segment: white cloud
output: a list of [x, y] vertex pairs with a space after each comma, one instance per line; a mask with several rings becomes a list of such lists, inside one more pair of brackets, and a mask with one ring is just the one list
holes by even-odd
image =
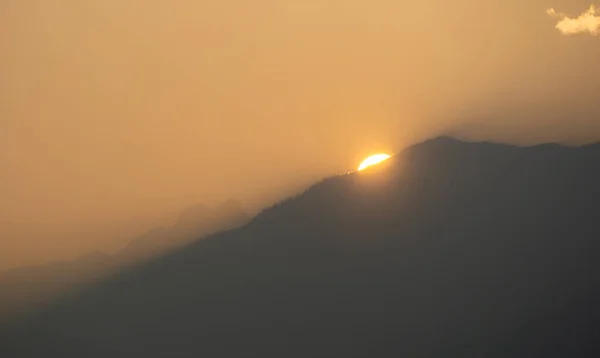
[[557, 24], [555, 28], [565, 35], [569, 35], [581, 33], [588, 33], [594, 35], [600, 34], [600, 8], [592, 4], [589, 9], [584, 12], [576, 18], [572, 18], [562, 13], [558, 13], [552, 8], [547, 10], [547, 14], [553, 17], [557, 17], [561, 20]]

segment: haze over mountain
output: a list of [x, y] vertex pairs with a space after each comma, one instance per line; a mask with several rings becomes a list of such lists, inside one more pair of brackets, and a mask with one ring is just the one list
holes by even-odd
[[600, 143], [576, 147], [548, 144], [526, 147], [487, 143], [473, 143], [442, 137], [413, 146], [372, 169], [326, 179], [300, 194], [266, 210], [242, 228], [217, 234], [183, 249], [134, 268], [56, 304], [38, 317], [0, 333], [0, 355], [10, 357], [318, 357], [598, 357], [600, 353], [600, 236]]
[[0, 270], [75, 258], [93, 251], [113, 252], [123, 247], [134, 234], [154, 227], [197, 201], [212, 205], [232, 197], [241, 200], [252, 214], [318, 179], [354, 169], [366, 156], [378, 152], [394, 153], [423, 140], [445, 133], [472, 140], [492, 140], [523, 145], [553, 141], [581, 145], [600, 138], [600, 37], [589, 31], [568, 35], [555, 27], [579, 16], [599, 1], [581, 0], [363, 0], [177, 0], [0, 0]]
[[22, 319], [23, 315], [30, 314], [64, 295], [123, 270], [130, 266], [139, 264], [149, 259], [173, 251], [211, 234], [236, 228], [248, 222], [249, 218], [239, 203], [233, 200], [229, 200], [214, 207], [198, 204], [185, 210], [172, 226], [157, 228], [134, 239], [123, 249], [113, 254], [108, 254], [100, 251], [89, 253], [71, 261], [54, 262], [38, 266], [22, 267], [0, 273], [0, 322]]

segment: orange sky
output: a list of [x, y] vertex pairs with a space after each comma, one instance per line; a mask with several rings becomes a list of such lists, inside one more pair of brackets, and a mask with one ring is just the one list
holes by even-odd
[[0, 8], [0, 269], [76, 255], [93, 249], [115, 250], [135, 234], [163, 222], [193, 202], [213, 203], [233, 197], [255, 210], [321, 177], [354, 169], [366, 155], [381, 151], [393, 153], [414, 142], [445, 132], [475, 138], [527, 143], [553, 140], [575, 142], [600, 140], [600, 37], [588, 35], [566, 36], [555, 30], [556, 20], [545, 13], [550, 7], [575, 17], [590, 6], [589, 1], [543, 0], [470, 1], [325, 0], [245, 0], [197, 1], [117, 0], [2, 0]]

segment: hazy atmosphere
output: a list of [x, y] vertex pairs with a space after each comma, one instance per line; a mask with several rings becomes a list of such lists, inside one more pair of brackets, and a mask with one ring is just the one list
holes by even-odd
[[600, 135], [600, 11], [588, 1], [560, 0], [452, 1], [347, 0], [169, 1], [143, 0], [0, 0], [0, 270], [58, 259], [68, 259], [94, 250], [113, 251], [124, 247], [134, 236], [162, 224], [169, 225], [182, 210], [197, 203], [215, 205], [230, 198], [240, 201], [251, 214], [294, 193], [322, 177], [355, 169], [365, 156], [378, 152], [394, 153], [416, 142], [445, 133], [466, 138], [525, 144], [553, 141], [575, 144], [597, 141]]

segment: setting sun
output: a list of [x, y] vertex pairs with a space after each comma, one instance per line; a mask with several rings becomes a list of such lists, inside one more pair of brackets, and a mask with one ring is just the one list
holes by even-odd
[[359, 172], [371, 166], [382, 162], [390, 158], [390, 155], [383, 153], [379, 154], [373, 155], [363, 161], [358, 168]]

